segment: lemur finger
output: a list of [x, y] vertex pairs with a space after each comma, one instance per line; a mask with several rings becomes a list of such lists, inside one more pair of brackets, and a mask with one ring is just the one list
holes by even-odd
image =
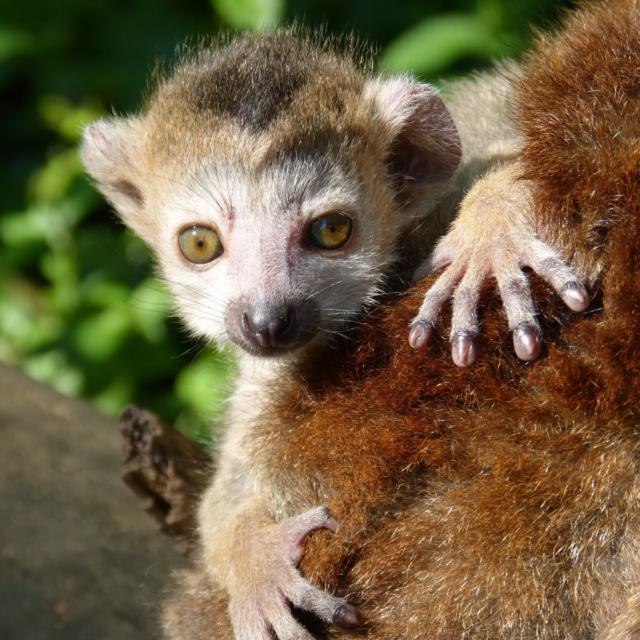
[[295, 606], [304, 610], [312, 612], [325, 622], [334, 624], [346, 628], [352, 628], [359, 625], [360, 621], [357, 609], [343, 598], [339, 598], [325, 591], [318, 589], [298, 574], [295, 581], [288, 584], [283, 591], [288, 600]]
[[449, 245], [447, 235], [437, 243], [429, 256], [416, 270], [413, 275], [412, 280], [414, 283], [433, 272], [449, 264], [454, 260], [455, 254]]
[[244, 599], [239, 601], [232, 598], [229, 604], [229, 614], [234, 634], [235, 640], [274, 640], [266, 620], [263, 617], [257, 605]]
[[518, 358], [524, 361], [534, 360], [539, 356], [542, 344], [541, 333], [537, 320], [527, 278], [520, 268], [516, 261], [504, 264], [496, 272], [497, 283], [510, 328], [513, 332], [513, 343], [515, 352]]
[[531, 249], [528, 253], [527, 258], [528, 265], [535, 270], [537, 274], [546, 280], [558, 293], [569, 308], [574, 311], [578, 312], [586, 310], [591, 302], [588, 293], [575, 272], [559, 257], [557, 253], [542, 241], [537, 239], [532, 242]]
[[464, 270], [464, 265], [454, 263], [443, 272], [427, 292], [420, 309], [410, 326], [409, 343], [414, 348], [420, 348], [426, 345], [443, 306], [450, 296], [455, 285], [460, 279]]
[[266, 616], [278, 640], [314, 640], [312, 635], [297, 622], [293, 616], [287, 604], [275, 599], [271, 603], [266, 612]]
[[477, 350], [474, 338], [478, 331], [477, 310], [480, 288], [486, 271], [481, 264], [472, 262], [466, 270], [464, 275], [454, 293], [452, 311], [451, 341], [452, 345], [452, 357], [456, 365], [462, 367], [470, 366], [475, 360], [477, 356]]
[[293, 541], [297, 541], [306, 536], [311, 532], [318, 529], [326, 528], [336, 532], [339, 523], [332, 517], [328, 508], [323, 506], [319, 506], [297, 515], [287, 518], [280, 523], [280, 526], [285, 533], [287, 537]]
[[335, 532], [338, 526], [338, 522], [332, 517], [327, 507], [316, 507], [296, 516], [291, 517], [284, 520], [280, 523], [280, 527], [291, 547], [290, 553], [291, 559], [296, 565], [301, 561], [304, 551], [304, 543], [307, 536], [312, 532], [316, 530], [325, 528]]

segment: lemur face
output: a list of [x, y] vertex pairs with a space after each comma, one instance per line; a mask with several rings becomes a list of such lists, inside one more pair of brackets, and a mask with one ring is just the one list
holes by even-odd
[[312, 339], [327, 337], [344, 328], [347, 322], [373, 299], [379, 287], [384, 265], [393, 258], [392, 239], [380, 241], [381, 234], [393, 235], [394, 230], [381, 228], [378, 215], [371, 215], [374, 204], [362, 178], [323, 158], [301, 157], [273, 161], [258, 167], [218, 160], [198, 167], [156, 206], [163, 221], [159, 235], [152, 240], [163, 276], [173, 292], [182, 316], [193, 332], [219, 343], [231, 341], [252, 354], [271, 356], [301, 347]]
[[134, 118], [96, 122], [85, 130], [82, 154], [86, 167], [125, 222], [149, 243], [184, 320], [194, 333], [219, 343], [232, 342], [253, 355], [278, 356], [316, 340], [329, 339], [376, 297], [390, 264], [397, 258], [398, 238], [424, 213], [457, 167], [461, 149], [455, 127], [444, 105], [431, 88], [404, 78], [369, 78], [349, 60], [286, 33], [239, 38], [222, 49], [207, 50], [178, 67], [173, 76], [159, 84], [144, 113]]

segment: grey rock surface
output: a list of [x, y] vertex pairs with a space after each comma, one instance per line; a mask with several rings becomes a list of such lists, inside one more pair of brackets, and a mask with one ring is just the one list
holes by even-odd
[[83, 401], [69, 399], [7, 367], [0, 365], [0, 640], [111, 640], [158, 638], [157, 621], [164, 586], [168, 584], [171, 571], [183, 563], [169, 538], [161, 534], [120, 479], [121, 443], [117, 422], [101, 415]]

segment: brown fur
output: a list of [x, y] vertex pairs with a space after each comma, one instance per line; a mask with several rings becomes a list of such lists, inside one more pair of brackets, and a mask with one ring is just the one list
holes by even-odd
[[[367, 114], [354, 112], [350, 105], [360, 105], [359, 97], [364, 85], [366, 68], [371, 66], [365, 55], [357, 64], [358, 49], [336, 53], [330, 40], [291, 29], [269, 35], [237, 37], [222, 47], [204, 48], [178, 65], [167, 79], [161, 79], [149, 99], [147, 115], [153, 136], [147, 144], [148, 153], [155, 159], [158, 153], [183, 163], [185, 150], [195, 157], [208, 152], [211, 139], [224, 144], [226, 130], [231, 141], [226, 157], [245, 157], [248, 151], [238, 141], [241, 132], [249, 139], [248, 148], [254, 149], [261, 136], [268, 132], [268, 147], [262, 155], [265, 163], [275, 155], [323, 150], [361, 136]], [[186, 147], [181, 136], [186, 129], [192, 132], [193, 144]]]
[[[546, 351], [540, 361], [527, 366], [517, 361], [505, 337], [497, 296], [486, 292], [480, 363], [468, 370], [453, 366], [445, 339], [435, 340], [426, 353], [408, 348], [405, 330], [428, 282], [422, 282], [407, 295], [375, 310], [353, 341], [338, 346], [329, 362], [313, 363], [302, 375], [303, 383], [281, 393], [279, 416], [257, 440], [265, 464], [292, 490], [285, 498], [291, 514], [325, 502], [342, 524], [337, 534], [318, 532], [309, 541], [302, 569], [315, 583], [349, 596], [366, 617], [366, 629], [339, 637], [398, 638], [638, 638], [640, 622], [640, 447], [639, 443], [640, 337], [640, 14], [636, 1], [619, 0], [582, 8], [559, 34], [539, 37], [536, 51], [527, 58], [519, 87], [518, 113], [525, 135], [525, 177], [536, 182], [539, 232], [558, 242], [599, 292], [588, 314], [568, 318], [545, 286], [535, 282], [536, 299], [544, 327]], [[211, 592], [205, 579], [194, 571], [165, 613], [168, 638], [230, 638], [223, 597]]]

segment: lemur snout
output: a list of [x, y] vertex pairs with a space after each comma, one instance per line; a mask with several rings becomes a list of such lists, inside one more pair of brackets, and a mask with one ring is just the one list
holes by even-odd
[[273, 356], [296, 349], [307, 343], [317, 334], [320, 317], [319, 309], [315, 301], [310, 299], [269, 302], [263, 300], [259, 302], [244, 297], [229, 303], [225, 316], [225, 323], [230, 339], [239, 346], [250, 353], [261, 356]]
[[297, 333], [296, 311], [291, 305], [282, 305], [278, 307], [263, 307], [253, 308], [249, 307], [242, 311], [240, 319], [240, 326], [243, 337], [253, 346], [261, 350], [286, 347], [290, 345]]

